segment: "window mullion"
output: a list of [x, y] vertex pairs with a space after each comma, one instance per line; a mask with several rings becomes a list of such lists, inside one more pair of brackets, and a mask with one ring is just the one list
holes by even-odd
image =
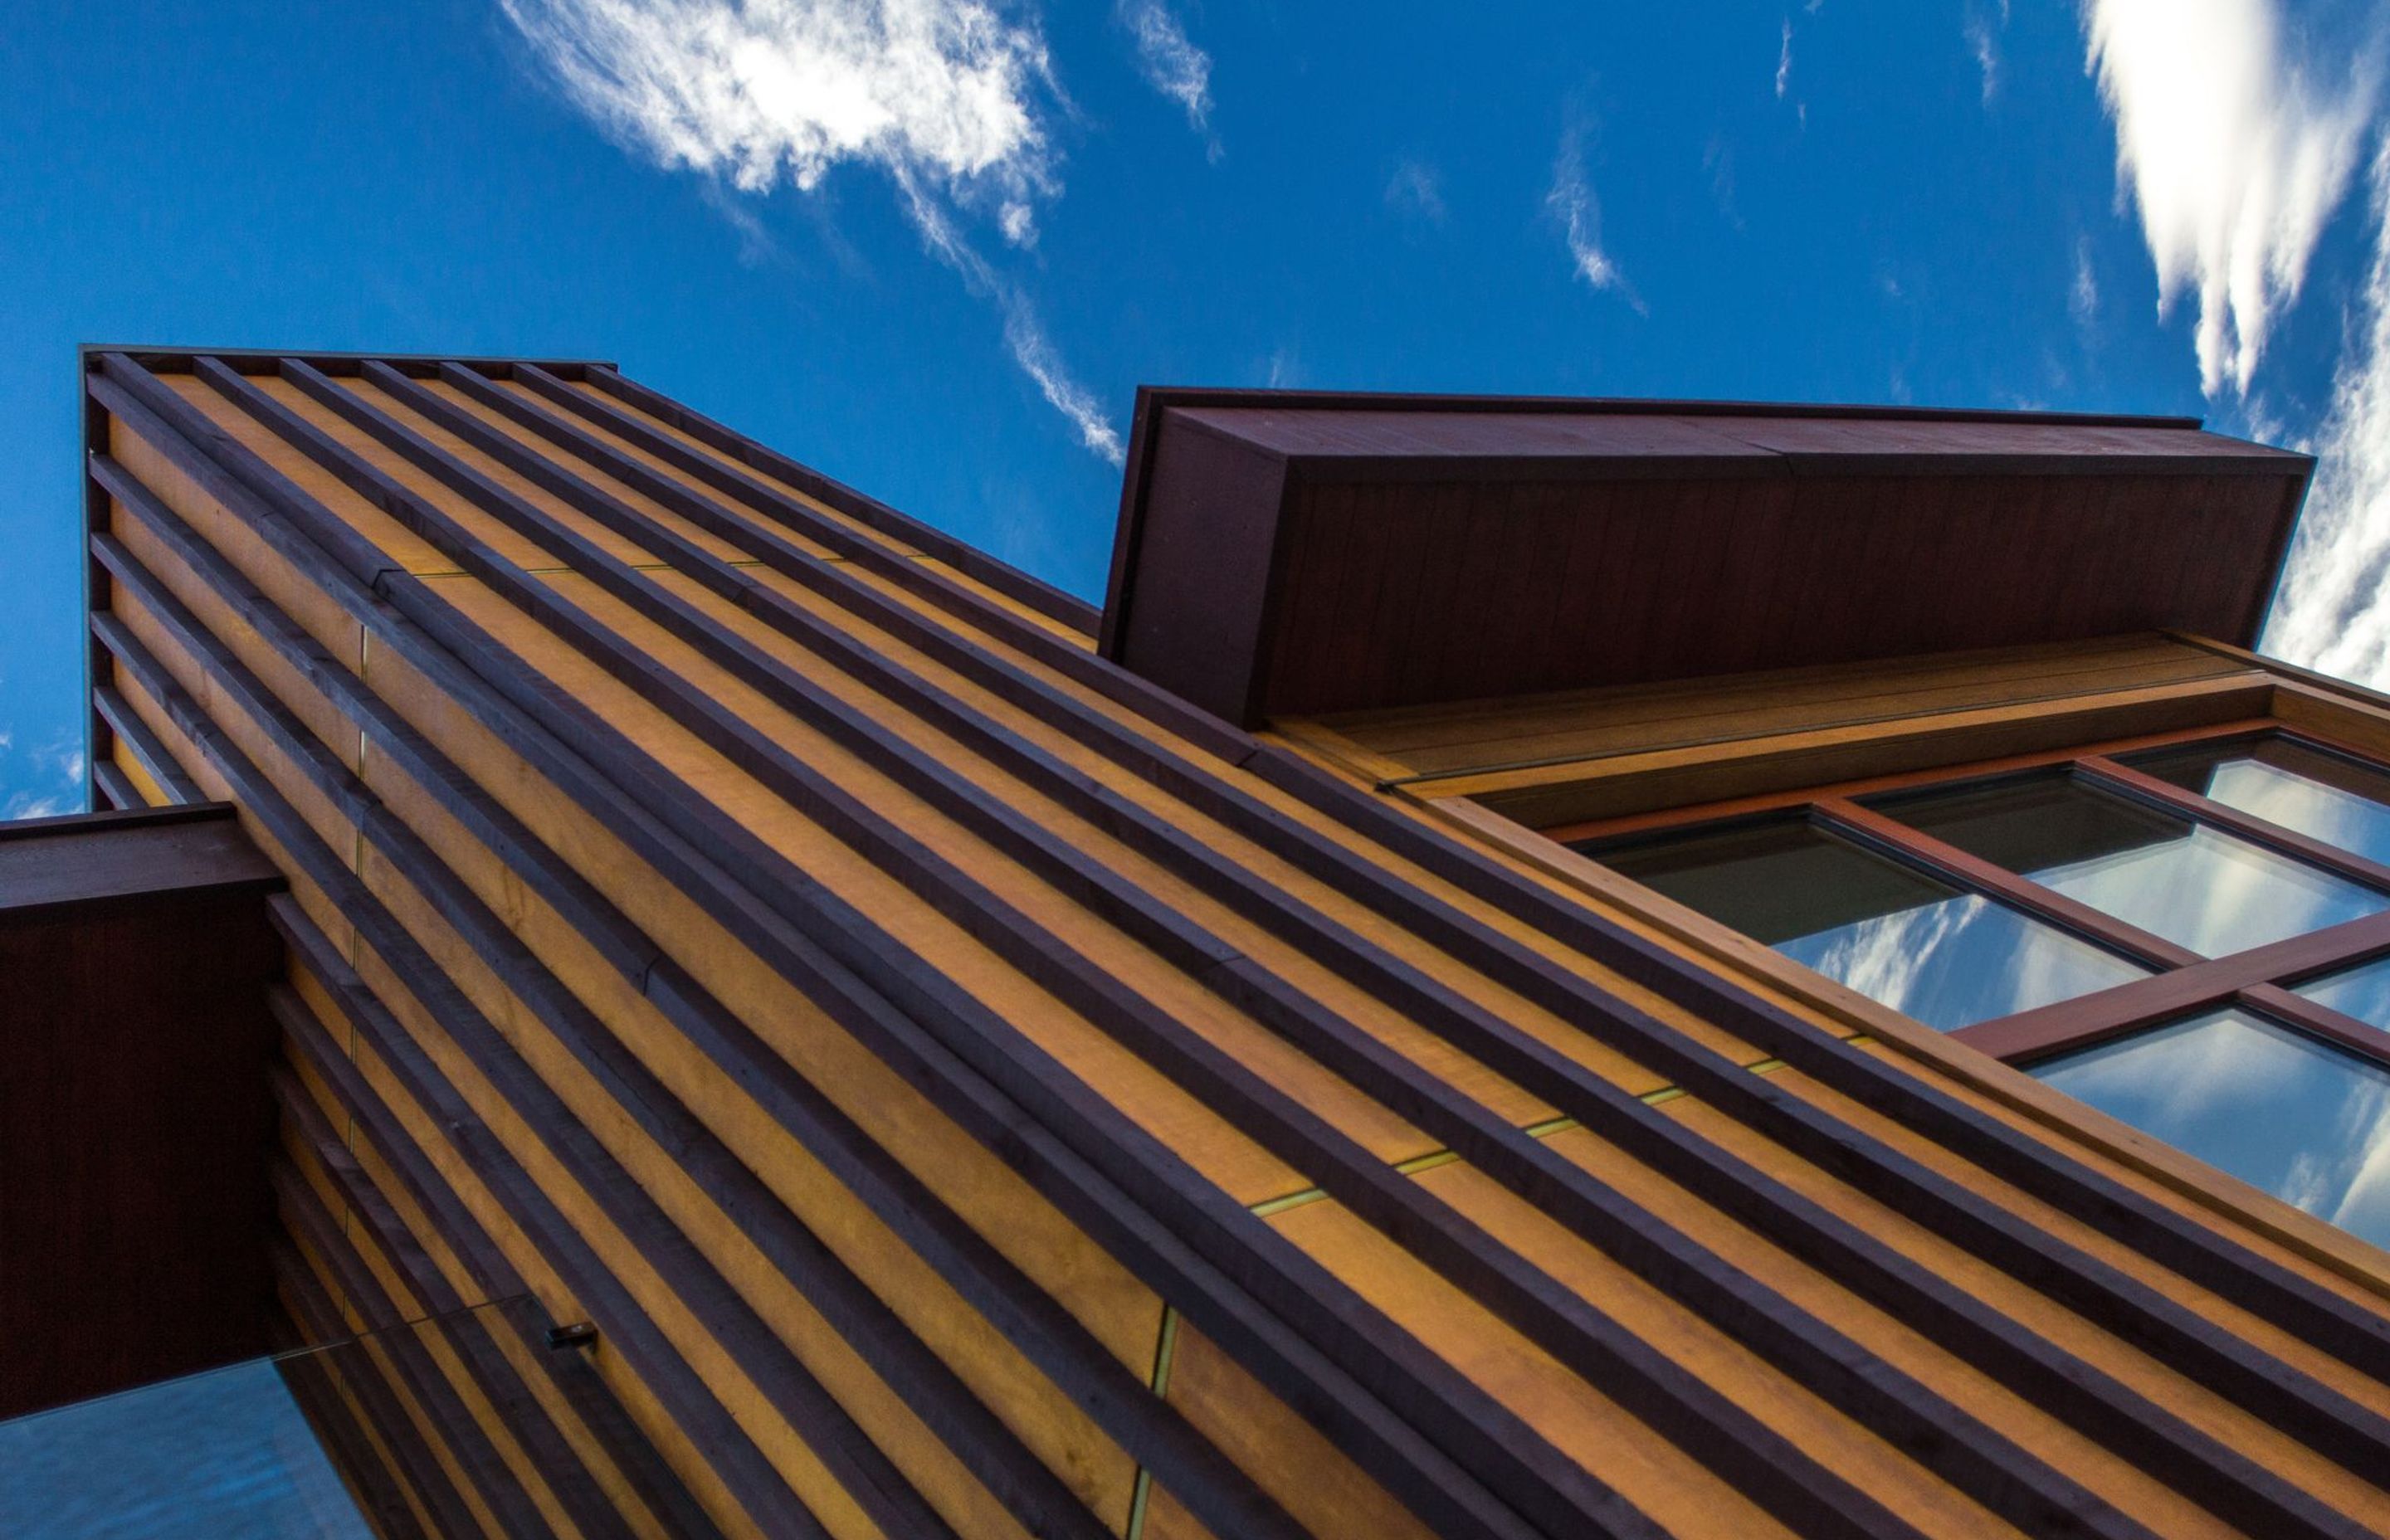
[[2252, 988], [2330, 970], [2390, 950], [2390, 910], [2336, 926], [2168, 971], [2112, 988], [1959, 1029], [1950, 1036], [1994, 1057], [2009, 1059], [2037, 1058], [2229, 1002]]
[[2105, 757], [2092, 754], [2076, 762], [2079, 772], [2093, 784], [2213, 827], [2379, 891], [2390, 893], [2390, 867], [2201, 795]]
[[2390, 1034], [2275, 984], [2256, 984], [2239, 993], [2242, 1005], [2374, 1061], [2390, 1066]]
[[2096, 941], [2137, 960], [2163, 969], [2181, 968], [2205, 960], [2191, 951], [2044, 887], [1846, 799], [1830, 798], [1813, 803], [1813, 815], [1862, 842], [1930, 869], [1964, 889], [1977, 892]]

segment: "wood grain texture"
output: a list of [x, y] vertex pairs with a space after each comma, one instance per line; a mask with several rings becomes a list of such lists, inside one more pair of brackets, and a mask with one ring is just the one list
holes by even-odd
[[1144, 398], [1117, 550], [1104, 654], [1233, 720], [1371, 709], [2080, 638], [2163, 626], [2253, 641], [2311, 467], [2306, 457], [2166, 424], [1801, 415], [1398, 400], [1227, 402], [1165, 393]]
[[262, 1237], [267, 1226], [266, 1166], [272, 1125], [263, 1076], [273, 1040], [263, 995], [279, 958], [263, 915], [264, 890], [283, 885], [221, 808], [57, 820], [0, 837], [0, 1410], [6, 1417], [246, 1357], [265, 1349], [271, 1304]]
[[[2390, 1355], [2361, 1267], [2277, 1217], [2204, 1202], [2114, 1132], [1930, 1061], [1843, 1042], [1851, 1029], [1442, 826], [1375, 783], [1415, 775], [1526, 797], [1604, 772], [1625, 806], [1677, 779], [1767, 795], [1769, 776], [1887, 773], [1973, 751], [2034, 753], [2096, 727], [2161, 734], [2262, 713], [2287, 687], [2246, 660], [2148, 634], [1785, 673], [1677, 693], [1646, 686], [1288, 726], [1320, 760], [1244, 734], [1087, 649], [1082, 613], [607, 371], [473, 361], [93, 357], [110, 687], [203, 793], [230, 794], [295, 888], [278, 912], [302, 963], [282, 1002], [290, 1178], [365, 1226], [349, 1263], [292, 1248], [334, 1307], [520, 1288], [601, 1331], [591, 1355], [625, 1422], [612, 1444], [510, 1353], [484, 1377], [445, 1344], [427, 1363], [468, 1414], [521, 1386], [546, 1420], [414, 1475], [488, 1506], [504, 1472], [551, 1526], [569, 1507], [546, 1464], [578, 1464], [617, 1513], [656, 1515], [623, 1470], [663, 1467], [725, 1533], [1378, 1534], [2359, 1534], [2389, 1450]], [[1977, 514], [1961, 486], [1919, 494], [1921, 464], [2025, 482], [2082, 476], [2120, 527], [2152, 517], [2130, 488], [2221, 452], [2176, 425], [1891, 416], [1855, 439], [1820, 417], [1651, 413], [1605, 426], [1621, 505], [1664, 514], [1723, 431], [1834, 496], [1815, 559], [1849, 565], [1908, 511], [1908, 560]], [[1489, 509], [1423, 481], [1393, 481], [1474, 531], [1449, 557], [1402, 553], [1347, 588], [1309, 546], [1271, 580], [1333, 597], [1297, 664], [1398, 688], [1446, 665], [1367, 641], [1401, 596], [1470, 613], [1534, 558], [1561, 501], [1521, 479]], [[1699, 562], [1701, 527], [1651, 516], [1562, 578]], [[1578, 611], [1576, 592], [1487, 616], [1494, 651], [1599, 620], [1656, 635], [1664, 617]], [[1780, 542], [1811, 519], [1755, 477], [1716, 475], [1704, 496]], [[1311, 476], [1304, 514], [1356, 548], [1370, 538], [1356, 484]], [[1720, 592], [1761, 629], [1802, 619], [1752, 568]], [[1420, 450], [1407, 417], [1331, 448], [1356, 466]], [[2122, 580], [2091, 561], [2086, 590], [2040, 596], [2080, 611]], [[326, 1392], [368, 1450], [373, 1422], [345, 1382]], [[1465, 456], [1483, 422], [1425, 448]], [[1536, 429], [1581, 455], [1585, 423]]]

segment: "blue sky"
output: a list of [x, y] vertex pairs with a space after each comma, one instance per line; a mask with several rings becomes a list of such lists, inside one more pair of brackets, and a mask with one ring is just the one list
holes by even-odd
[[83, 341], [594, 356], [1078, 593], [1099, 598], [1129, 404], [1138, 382], [1878, 401], [2187, 412], [2324, 455], [2308, 534], [2269, 646], [2360, 678], [2390, 675], [2390, 610], [2371, 599], [2390, 551], [2390, 259], [2382, 246], [2383, 0], [1792, 0], [1791, 4], [1331, 5], [1279, 0], [462, 0], [234, 5], [87, 0], [12, 9], [0, 30], [0, 815], [79, 806], [82, 705], [75, 344]]

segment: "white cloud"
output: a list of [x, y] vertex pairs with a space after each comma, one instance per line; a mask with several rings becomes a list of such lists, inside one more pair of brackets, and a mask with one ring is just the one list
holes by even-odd
[[575, 102], [625, 143], [674, 166], [723, 176], [744, 192], [766, 192], [784, 177], [808, 190], [834, 165], [851, 160], [935, 180], [956, 195], [988, 196], [1022, 205], [1050, 186], [1050, 156], [1036, 109], [1048, 72], [1046, 48], [1034, 29], [1009, 21], [983, 0], [499, 0], [505, 11]]
[[1384, 200], [1392, 210], [1441, 225], [1448, 214], [1441, 191], [1442, 177], [1434, 167], [1418, 160], [1406, 159], [1398, 164], [1384, 191]]
[[18, 760], [15, 765], [0, 764], [0, 778], [18, 784], [0, 800], [0, 821], [55, 816], [82, 810], [86, 761], [80, 730], [65, 729], [53, 734], [48, 739], [29, 746], [21, 755], [15, 754], [15, 734], [0, 731], [0, 758]]
[[2005, 28], [2009, 14], [2007, 0], [1998, 4], [1997, 26], [1991, 13], [1971, 0], [1964, 18], [1963, 32], [1967, 44], [1976, 61], [1981, 76], [1981, 99], [1987, 108], [1997, 96], [2000, 82], [2002, 60], [1999, 46], [1999, 32]]
[[2291, 55], [2277, 0], [2084, 0], [2088, 67], [2116, 125], [2119, 189], [2136, 203], [2159, 281], [2161, 315], [2186, 288], [2197, 294], [2196, 351], [2204, 390], [2247, 391], [2275, 314], [2296, 298], [2319, 233], [2345, 191], [2374, 110], [2377, 77], [2371, 51], [2359, 51], [2355, 68], [2323, 79]]
[[2362, 683], [2390, 684], [2390, 606], [2383, 603], [2385, 580], [2390, 580], [2390, 144], [2385, 144], [2374, 160], [2370, 186], [2376, 230], [2371, 263], [2359, 297], [2359, 318], [2335, 372], [2332, 404], [2315, 445], [2318, 469], [2266, 637], [2268, 651]]
[[1037, 386], [1045, 399], [1073, 426], [1086, 447], [1117, 466], [1124, 465], [1124, 446], [1091, 393], [1075, 380], [1052, 343], [1034, 307], [1024, 293], [967, 241], [944, 206], [909, 176], [898, 176], [898, 192], [930, 251], [959, 275], [970, 292], [995, 304], [1003, 317], [1004, 340], [1014, 361]]
[[[991, 215], [1002, 240], [1020, 248], [1036, 240], [1035, 205], [1059, 194], [1054, 156], [1042, 119], [1060, 98], [1037, 27], [993, 0], [498, 0], [502, 8], [571, 100], [626, 148], [747, 194], [765, 194], [784, 182], [807, 192], [842, 163], [875, 169], [889, 177], [927, 246], [999, 312], [1009, 353], [1094, 452], [1120, 460], [1119, 440], [1088, 393], [1071, 377], [1026, 296], [971, 247], [956, 222], [966, 212]], [[732, 215], [752, 243], [761, 226]]]
[[2075, 253], [2074, 276], [2069, 296], [2069, 311], [2078, 327], [2088, 328], [2096, 321], [2099, 310], [2100, 295], [2091, 241], [2087, 235], [2077, 238]]
[[[1792, 25], [1788, 16], [1782, 22], [1780, 39], [1780, 56], [1774, 78], [1775, 96], [1780, 100], [1786, 97], [1789, 86], [1792, 65]], [[1813, 13], [1817, 6], [1811, 6]]]
[[1134, 40], [1142, 71], [1152, 88], [1181, 106], [1193, 130], [1206, 138], [1212, 159], [1218, 160], [1222, 148], [1211, 130], [1210, 57], [1189, 41], [1180, 21], [1162, 0], [1118, 0], [1114, 15]]
[[1600, 206], [1587, 178], [1585, 163], [1587, 131], [1581, 124], [1572, 124], [1563, 134], [1554, 167], [1553, 181], [1545, 204], [1561, 225], [1576, 273], [1596, 289], [1615, 291], [1639, 313], [1645, 311], [1642, 302], [1601, 244]]

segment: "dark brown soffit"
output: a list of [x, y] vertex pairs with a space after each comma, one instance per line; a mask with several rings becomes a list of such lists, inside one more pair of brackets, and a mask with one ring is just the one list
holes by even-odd
[[2166, 628], [2252, 644], [2262, 623], [2313, 465], [2311, 457], [2204, 431], [2196, 418], [1795, 404], [1145, 389], [1139, 392], [1100, 641], [1104, 655], [1231, 721], [1674, 679]]

